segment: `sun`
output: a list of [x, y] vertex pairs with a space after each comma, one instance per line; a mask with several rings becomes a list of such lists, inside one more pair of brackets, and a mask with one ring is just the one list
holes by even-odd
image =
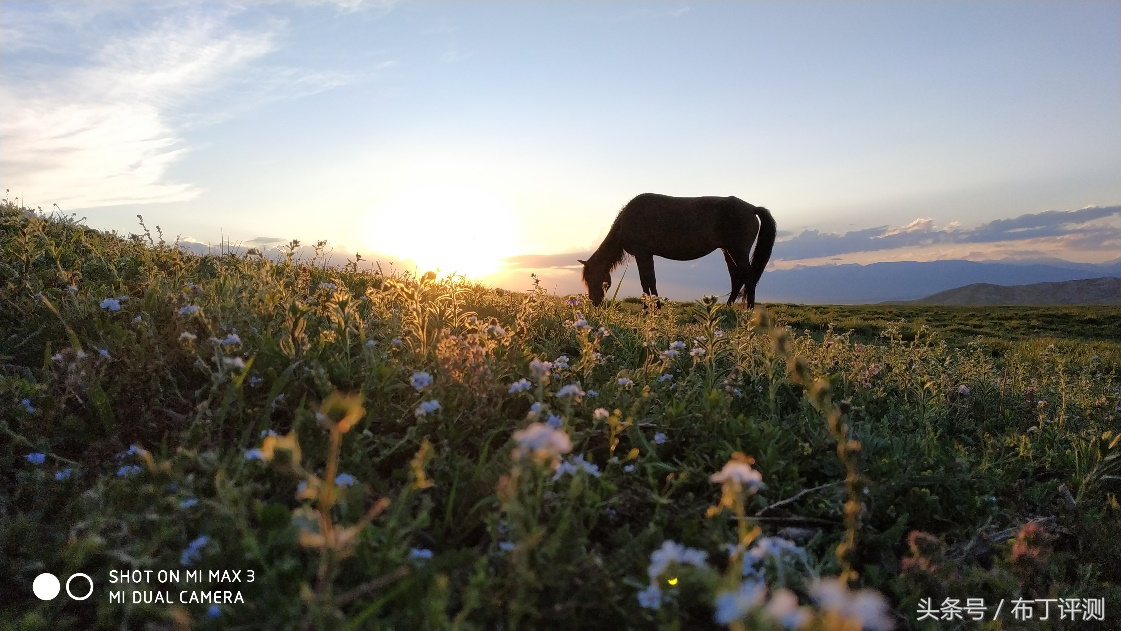
[[387, 255], [413, 263], [419, 273], [431, 271], [444, 275], [458, 274], [474, 279], [486, 277], [500, 271], [504, 259], [518, 252], [518, 219], [510, 207], [500, 196], [478, 188], [455, 184], [433, 184], [407, 188], [377, 206], [369, 213], [365, 232], [367, 244], [375, 253]]

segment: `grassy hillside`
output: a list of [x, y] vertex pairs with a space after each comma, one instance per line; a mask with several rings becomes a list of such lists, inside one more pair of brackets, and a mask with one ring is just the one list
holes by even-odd
[[[10, 585], [29, 586], [39, 573], [87, 573], [96, 585], [92, 599], [39, 601], [23, 590], [0, 592], [0, 627], [19, 629], [543, 629], [1020, 628], [1011, 611], [1013, 598], [1104, 599], [1105, 628], [1115, 623], [1121, 598], [1121, 550], [1116, 544], [1121, 444], [1116, 313], [1091, 309], [980, 310], [776, 305], [752, 315], [707, 301], [649, 310], [622, 302], [594, 310], [586, 301], [489, 289], [454, 280], [387, 276], [304, 261], [187, 254], [146, 234], [123, 238], [86, 229], [71, 220], [42, 221], [5, 204], [0, 212], [0, 569]], [[917, 620], [955, 600], [973, 607], [956, 621]], [[1086, 628], [1086, 608], [1029, 628]], [[228, 573], [198, 581], [193, 570]], [[122, 584], [120, 571], [143, 571]]]

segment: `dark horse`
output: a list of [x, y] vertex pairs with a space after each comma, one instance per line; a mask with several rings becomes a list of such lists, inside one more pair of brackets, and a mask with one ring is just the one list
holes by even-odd
[[[731, 292], [727, 305], [732, 305], [743, 288], [745, 305], [754, 307], [756, 286], [770, 257], [776, 234], [775, 220], [767, 209], [749, 204], [735, 197], [675, 197], [646, 193], [636, 197], [623, 207], [601, 245], [583, 265], [583, 280], [593, 305], [600, 305], [611, 282], [610, 274], [624, 259], [628, 253], [636, 258], [643, 294], [657, 296], [653, 256], [677, 260], [695, 260], [721, 248], [727, 265], [731, 282]], [[749, 258], [749, 251], [758, 234], [754, 255]]]

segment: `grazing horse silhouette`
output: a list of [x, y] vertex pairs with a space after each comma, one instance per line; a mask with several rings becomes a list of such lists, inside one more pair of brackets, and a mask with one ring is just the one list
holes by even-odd
[[[698, 259], [719, 248], [723, 251], [731, 282], [731, 291], [727, 304], [732, 306], [742, 287], [745, 306], [754, 307], [756, 286], [770, 257], [776, 234], [775, 220], [767, 209], [749, 204], [735, 197], [676, 197], [647, 193], [636, 197], [623, 207], [599, 248], [583, 264], [583, 280], [593, 305], [600, 305], [611, 282], [610, 274], [624, 259], [628, 253], [634, 256], [637, 263], [643, 293], [657, 296], [653, 256], [683, 261]], [[749, 258], [749, 251], [758, 234], [754, 255]]]

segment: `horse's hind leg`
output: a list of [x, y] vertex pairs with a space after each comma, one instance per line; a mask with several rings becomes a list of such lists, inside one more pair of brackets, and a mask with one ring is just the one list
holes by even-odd
[[741, 272], [740, 267], [726, 249], [722, 250], [728, 269], [731, 285], [731, 292], [726, 305], [730, 306], [734, 303], [741, 290], [745, 285], [744, 274]]

